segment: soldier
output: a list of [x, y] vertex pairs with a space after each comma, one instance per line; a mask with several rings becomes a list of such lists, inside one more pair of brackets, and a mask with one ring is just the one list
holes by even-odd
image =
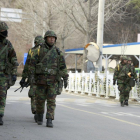
[[131, 89], [131, 88], [129, 84], [129, 81], [130, 79], [128, 75], [130, 71], [130, 69], [127, 64], [128, 58], [126, 56], [122, 56], [124, 57], [121, 57], [121, 63], [116, 66], [115, 69], [115, 70], [113, 78], [113, 84], [114, 86], [117, 80], [117, 82], [118, 88], [120, 92], [120, 101], [122, 108], [124, 105], [125, 100], [128, 100], [129, 96], [129, 93]]
[[[132, 90], [132, 88], [135, 83], [136, 80], [137, 83], [137, 75], [135, 69], [133, 65], [130, 64], [132, 64], [132, 60], [129, 56], [128, 59], [128, 66], [130, 70], [132, 77], [132, 79], [130, 75], [129, 77], [130, 77], [129, 85], [130, 84], [131, 88]], [[124, 104], [128, 106], [128, 100], [127, 99], [126, 99]], [[128, 95], [128, 99], [129, 99], [129, 93]], [[135, 81], [133, 80], [134, 78], [135, 80]], [[134, 84], [133, 85], [133, 83], [134, 83]]]
[[[26, 77], [30, 82], [30, 76], [28, 71], [30, 71], [30, 66], [32, 62], [32, 57], [33, 59], [34, 52], [40, 45], [44, 43], [44, 40], [42, 36], [36, 36], [34, 41], [35, 45], [34, 47], [29, 50], [28, 55], [24, 68], [22, 75], [22, 78], [20, 82], [20, 84], [23, 88], [23, 84], [24, 85], [26, 84], [25, 80], [26, 82]], [[30, 89], [28, 93], [29, 98], [31, 98], [31, 108], [32, 114], [36, 114], [34, 116], [35, 121], [37, 122], [36, 107], [36, 99], [35, 94], [36, 86], [34, 82], [32, 83], [30, 83]]]
[[135, 68], [132, 64], [132, 60], [129, 56], [128, 59], [128, 66], [129, 66], [133, 76], [135, 80], [136, 82], [137, 80], [137, 72], [136, 74]]
[[8, 88], [9, 88], [14, 85], [17, 78], [17, 68], [18, 64], [16, 54], [14, 49], [10, 41], [7, 39], [6, 38], [8, 35], [8, 27], [6, 23], [1, 21], [0, 22], [0, 125], [3, 125], [3, 120], [2, 120], [4, 115], [4, 111], [6, 102], [6, 97]]
[[46, 117], [47, 121], [46, 123], [46, 127], [53, 127], [52, 120], [54, 120], [54, 113], [56, 105], [55, 103], [57, 94], [61, 94], [57, 92], [59, 91], [61, 84], [61, 79], [62, 77], [64, 81], [64, 85], [65, 89], [67, 87], [67, 83], [68, 77], [67, 70], [64, 57], [62, 53], [55, 45], [57, 38], [56, 34], [52, 31], [47, 31], [44, 36], [45, 43], [39, 48], [36, 51], [34, 55], [34, 60], [32, 60], [32, 65], [30, 71], [30, 72], [33, 78], [35, 74], [35, 79], [37, 87], [36, 92], [36, 97], [37, 103], [36, 110], [38, 117], [38, 122], [37, 120], [38, 125], [42, 125], [43, 121], [44, 107], [46, 99], [47, 101], [47, 110]]

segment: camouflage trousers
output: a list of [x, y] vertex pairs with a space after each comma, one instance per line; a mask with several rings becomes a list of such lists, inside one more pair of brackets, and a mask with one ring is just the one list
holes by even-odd
[[118, 84], [118, 88], [120, 92], [120, 102], [122, 102], [129, 99], [129, 94], [131, 89], [130, 85], [126, 84]]
[[4, 111], [6, 103], [7, 89], [8, 86], [7, 81], [6, 79], [2, 79], [1, 77], [0, 82], [0, 116], [4, 116]]
[[30, 89], [28, 93], [29, 98], [31, 98], [31, 108], [32, 114], [36, 114], [36, 97], [35, 93], [36, 89], [36, 85], [32, 85], [31, 84]]
[[46, 99], [47, 101], [47, 105], [46, 103], [47, 108], [46, 119], [51, 118], [52, 120], [54, 119], [54, 115], [56, 104], [55, 105], [56, 99], [55, 101], [56, 95], [56, 89], [54, 87], [56, 86], [52, 85], [54, 86], [50, 85], [37, 85], [36, 94], [36, 102], [37, 100], [36, 110], [37, 114], [44, 114], [44, 108]]

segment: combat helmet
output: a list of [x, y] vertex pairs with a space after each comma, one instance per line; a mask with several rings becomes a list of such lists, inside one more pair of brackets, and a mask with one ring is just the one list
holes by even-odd
[[131, 57], [128, 57], [128, 61], [132, 61]]
[[57, 36], [54, 31], [49, 30], [45, 33], [44, 38], [45, 39], [47, 37], [55, 37], [56, 41], [57, 40]]
[[0, 21], [0, 32], [3, 31], [8, 30], [9, 29], [7, 24], [4, 22]]
[[39, 35], [40, 36], [36, 36], [34, 40], [34, 43], [36, 43], [36, 45], [41, 44], [45, 43], [44, 42], [44, 38], [43, 37]]
[[122, 56], [121, 59], [121, 61], [126, 60], [128, 60], [127, 56]]

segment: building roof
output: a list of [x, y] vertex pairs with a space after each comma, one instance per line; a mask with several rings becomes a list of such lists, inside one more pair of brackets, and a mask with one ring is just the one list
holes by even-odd
[[[135, 42], [131, 43], [121, 44], [108, 45], [104, 44], [103, 49], [103, 54], [108, 54], [119, 55], [123, 54], [128, 55], [140, 55], [140, 42]], [[77, 48], [73, 49], [69, 49], [65, 50], [65, 53], [70, 54], [83, 54], [83, 52], [84, 48]]]

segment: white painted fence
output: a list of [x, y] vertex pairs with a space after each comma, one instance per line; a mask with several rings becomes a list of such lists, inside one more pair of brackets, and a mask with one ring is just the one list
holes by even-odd
[[[76, 70], [76, 73], [69, 72], [69, 82], [68, 86], [65, 90], [69, 92], [72, 92], [76, 94], [78, 93], [83, 94], [87, 93], [89, 97], [90, 96], [95, 95], [96, 97], [100, 97], [101, 96], [106, 98], [115, 97], [118, 101], [119, 97], [119, 93], [117, 85], [113, 86], [113, 73], [109, 73], [108, 70], [106, 74], [104, 73], [96, 72], [98, 73], [91, 73], [93, 72], [87, 73], [83, 73], [85, 72], [79, 73]], [[130, 93], [130, 98], [138, 100], [140, 100], [140, 86], [135, 85], [135, 87], [133, 87]]]

